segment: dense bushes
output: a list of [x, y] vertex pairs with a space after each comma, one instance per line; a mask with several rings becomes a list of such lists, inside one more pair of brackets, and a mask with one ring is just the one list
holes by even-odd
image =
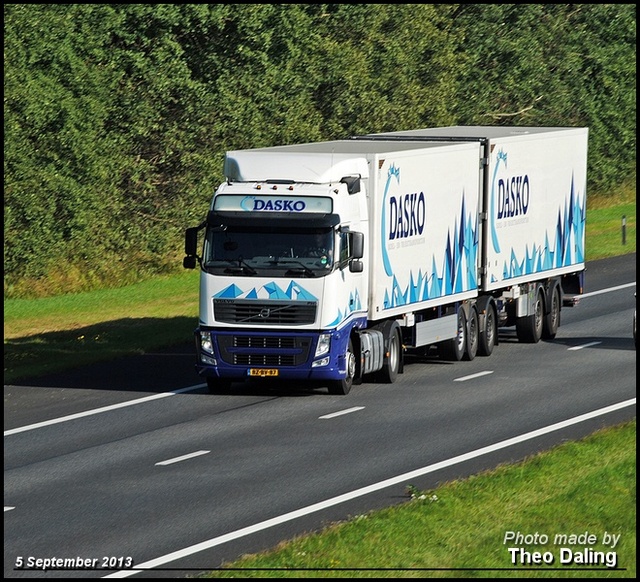
[[621, 182], [635, 178], [635, 5], [466, 4], [462, 5], [276, 4], [66, 4], [4, 4], [5, 97], [4, 102], [5, 157], [4, 275], [5, 297], [70, 292], [100, 286], [114, 286], [181, 268], [184, 229], [202, 219], [214, 188], [221, 179], [224, 150], [348, 137], [353, 134], [457, 124], [590, 126], [589, 193], [606, 196]]

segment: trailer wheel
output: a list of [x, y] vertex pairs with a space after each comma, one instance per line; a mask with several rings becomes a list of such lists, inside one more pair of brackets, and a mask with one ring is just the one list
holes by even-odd
[[208, 377], [206, 379], [208, 391], [211, 394], [230, 394], [232, 381], [228, 379], [225, 379]]
[[481, 356], [490, 356], [497, 342], [498, 332], [496, 309], [492, 301], [486, 303], [483, 321], [483, 325], [479, 337], [478, 354]]
[[333, 395], [347, 395], [350, 391], [353, 384], [356, 371], [356, 357], [354, 351], [352, 340], [350, 338], [345, 356], [346, 370], [346, 375], [344, 379], [333, 381], [328, 386], [329, 393]]
[[467, 328], [467, 342], [465, 351], [463, 358], [468, 361], [472, 361], [475, 357], [478, 351], [479, 343], [479, 323], [478, 314], [476, 308], [473, 306], [470, 310], [470, 315]]
[[460, 361], [465, 353], [467, 344], [467, 328], [466, 317], [463, 309], [459, 307], [457, 314], [457, 332], [456, 337], [438, 344], [438, 350], [441, 359], [448, 361]]
[[544, 314], [544, 306], [543, 291], [540, 287], [536, 293], [536, 298], [532, 315], [516, 318], [516, 333], [519, 341], [523, 343], [537, 343], [541, 339], [543, 326]]
[[558, 329], [560, 325], [560, 313], [561, 305], [559, 285], [554, 285], [549, 298], [549, 312], [544, 316], [542, 332], [542, 338], [547, 339], [551, 339], [555, 338]]
[[399, 327], [396, 321], [384, 327], [383, 333], [385, 334], [384, 340], [387, 347], [386, 353], [383, 360], [383, 366], [380, 373], [381, 381], [385, 383], [394, 383], [400, 371], [402, 354], [401, 356], [402, 345]]

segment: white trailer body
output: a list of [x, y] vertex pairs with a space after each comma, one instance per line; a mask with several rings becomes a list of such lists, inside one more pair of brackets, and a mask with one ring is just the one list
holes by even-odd
[[483, 199], [480, 207], [487, 217], [486, 232], [487, 239], [482, 246], [485, 270], [482, 290], [487, 291], [503, 289], [507, 284], [512, 285], [530, 281], [538, 274], [552, 276], [584, 270], [588, 128], [520, 127], [457, 127], [441, 128], [383, 134], [378, 138], [406, 139], [410, 136], [421, 139], [455, 139], [478, 140], [486, 146], [486, 168], [483, 173]]
[[480, 185], [478, 179], [479, 147], [476, 143], [464, 144], [421, 144], [417, 149], [401, 151], [386, 151], [371, 156], [369, 209], [370, 219], [370, 267], [369, 276], [370, 296], [368, 316], [371, 321], [392, 317], [403, 317], [409, 312], [476, 297], [478, 293], [479, 215]]
[[[565, 295], [581, 293], [584, 264], [587, 128], [455, 127], [356, 136], [352, 139], [227, 152], [225, 160], [225, 181], [214, 194], [206, 222], [187, 230], [185, 268], [201, 264], [200, 324], [196, 332], [197, 367], [213, 392], [247, 377], [265, 376], [325, 383], [332, 393], [347, 394], [353, 383], [368, 377], [392, 383], [402, 370], [404, 351], [436, 348], [443, 358], [456, 360], [490, 354], [498, 341], [498, 325], [516, 325], [519, 340], [532, 343], [556, 336], [561, 304], [570, 304]], [[314, 236], [322, 236], [327, 250], [320, 260], [312, 257], [302, 247]], [[202, 257], [197, 251], [197, 231], [206, 227]], [[273, 251], [276, 244], [287, 248]]]

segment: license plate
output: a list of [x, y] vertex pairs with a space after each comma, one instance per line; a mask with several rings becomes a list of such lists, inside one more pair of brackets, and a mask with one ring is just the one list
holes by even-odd
[[278, 376], [278, 369], [249, 369], [249, 376], [253, 376], [268, 377]]

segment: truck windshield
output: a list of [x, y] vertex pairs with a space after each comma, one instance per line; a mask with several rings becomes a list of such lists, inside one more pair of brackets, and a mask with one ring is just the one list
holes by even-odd
[[262, 274], [268, 271], [269, 276], [301, 276], [316, 277], [324, 275], [332, 270], [334, 258], [334, 230], [325, 228], [311, 229], [292, 229], [280, 230], [257, 228], [248, 225], [242, 227], [232, 226], [207, 229], [205, 240], [203, 268], [213, 274], [237, 274], [247, 276]]

